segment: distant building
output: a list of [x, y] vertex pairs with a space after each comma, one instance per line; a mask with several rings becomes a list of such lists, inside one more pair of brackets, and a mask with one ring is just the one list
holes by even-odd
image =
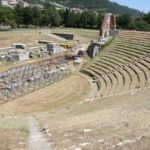
[[0, 5], [6, 6], [10, 6], [9, 5], [7, 0], [0, 0]]
[[73, 12], [77, 13], [81, 13], [85, 11], [87, 11], [87, 9], [75, 8], [70, 8], [70, 11]]
[[15, 0], [8, 0], [8, 4], [13, 7], [15, 7], [17, 5], [17, 1]]
[[44, 8], [44, 6], [43, 5], [35, 4], [29, 4], [30, 7], [35, 7], [41, 10], [45, 9]]
[[19, 6], [23, 8], [28, 7], [31, 5], [27, 2], [23, 2], [25, 1], [20, 0], [18, 4], [19, 4]]
[[[27, 2], [22, 1], [24, 0], [0, 0], [0, 5], [4, 6], [8, 6], [12, 8], [15, 8], [18, 3], [19, 5], [19, 6], [23, 8], [28, 7], [31, 5]], [[40, 6], [39, 5], [39, 7], [40, 7]]]

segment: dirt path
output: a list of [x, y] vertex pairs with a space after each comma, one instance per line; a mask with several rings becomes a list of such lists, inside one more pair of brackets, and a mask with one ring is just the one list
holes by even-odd
[[49, 143], [48, 143], [46, 139], [41, 133], [38, 127], [38, 123], [36, 119], [32, 117], [28, 117], [28, 123], [30, 134], [29, 141], [28, 150], [55, 150], [53, 147], [52, 149]]

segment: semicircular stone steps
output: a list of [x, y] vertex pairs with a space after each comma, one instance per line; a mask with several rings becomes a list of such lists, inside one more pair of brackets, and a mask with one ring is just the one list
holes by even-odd
[[98, 65], [100, 64], [96, 65], [98, 64], [93, 64], [92, 66], [94, 69], [94, 67], [98, 69], [100, 72], [101, 70], [102, 75], [106, 75], [109, 79], [110, 81], [111, 89], [116, 89], [116, 88], [118, 84], [118, 82], [115, 75], [112, 73], [110, 72], [112, 71], [110, 71], [103, 66]]
[[[124, 83], [125, 80], [124, 73], [122, 73], [123, 69], [122, 69], [117, 66], [112, 66], [115, 64], [111, 62], [111, 69], [109, 66], [108, 68], [109, 64], [107, 63], [105, 64], [105, 62], [101, 61], [101, 63], [99, 63], [101, 64], [95, 63], [98, 64], [99, 67], [104, 68], [104, 67], [107, 68], [108, 72], [109, 71], [113, 81], [114, 86], [113, 84], [113, 88], [115, 89], [111, 90], [114, 92], [121, 91], [119, 90], [125, 88], [122, 86], [125, 86], [125, 81]], [[104, 64], [106, 65], [105, 67]]]
[[[149, 32], [146, 33], [146, 32], [142, 34], [138, 32], [138, 34], [133, 32], [121, 32], [123, 33], [119, 32], [118, 37], [121, 37], [119, 36], [124, 37], [130, 37], [141, 38], [139, 37], [144, 38], [149, 38]], [[145, 34], [146, 34], [146, 35], [145, 36]]]
[[144, 49], [148, 49], [149, 51], [150, 47], [150, 46], [148, 42], [142, 41], [136, 41], [128, 40], [130, 41], [126, 40], [122, 41], [124, 40], [120, 41], [121, 40], [116, 40], [114, 44], [116, 45], [114, 46], [121, 45], [123, 47], [133, 46], [133, 48], [137, 48], [138, 49], [140, 47], [144, 47]]
[[103, 63], [103, 67], [105, 65], [108, 69], [109, 67], [109, 71], [113, 73], [116, 77], [117, 78], [118, 86], [119, 89], [123, 88], [123, 87], [125, 84], [125, 78], [123, 73], [121, 72], [119, 67], [121, 66], [119, 66], [115, 63], [109, 59], [101, 58], [101, 59], [96, 61], [101, 62], [102, 65]]
[[89, 74], [91, 75], [89, 76], [95, 77], [99, 85], [99, 96], [105, 96], [113, 94], [123, 92], [121, 93], [126, 93], [127, 91], [131, 91], [135, 89], [141, 88], [148, 87], [150, 86], [150, 33], [144, 32], [138, 32], [120, 31], [111, 44], [106, 48], [89, 64], [82, 69], [84, 73]]
[[[117, 45], [116, 46], [121, 46], [122, 48], [128, 48], [128, 51], [130, 51], [130, 49], [138, 50], [137, 51], [140, 50], [140, 51], [143, 51], [149, 53], [150, 52], [150, 48], [149, 45], [140, 44], [139, 46], [138, 44], [134, 44], [134, 43], [121, 43], [121, 42], [117, 42]], [[115, 46], [114, 47], [115, 47]]]
[[123, 55], [127, 56], [132, 59], [132, 57], [135, 58], [133, 57], [137, 58], [140, 58], [146, 55], [144, 54], [142, 55], [138, 53], [136, 53], [132, 51], [127, 51], [123, 49], [117, 48], [114, 48], [114, 49], [107, 52], [114, 53], [120, 53], [118, 52], [123, 53]]
[[107, 83], [104, 77], [102, 76], [100, 76], [96, 73], [88, 69], [84, 68], [84, 70], [82, 70], [82, 72], [90, 76], [95, 80], [97, 81], [97, 84], [99, 88], [100, 89], [99, 94], [100, 95], [102, 96], [104, 91], [106, 91], [107, 87]]
[[143, 43], [137, 42], [136, 42], [132, 41], [134, 42], [130, 41], [129, 42], [125, 41], [121, 42], [123, 41], [117, 41], [116, 43], [117, 45], [115, 46], [120, 45], [122, 47], [130, 47], [136, 49], [134, 48], [138, 49], [145, 48], [142, 50], [148, 50], [149, 52], [150, 48], [150, 47], [148, 43], [141, 42]]
[[[91, 67], [93, 68], [88, 68], [92, 71], [105, 81], [107, 89], [109, 89], [110, 90], [112, 86], [112, 80], [109, 76], [105, 75], [103, 75], [98, 69]], [[104, 91], [105, 93], [107, 92], [105, 91]]]
[[119, 46], [114, 47], [114, 48], [123, 50], [127, 52], [130, 52], [138, 54], [141, 56], [147, 56], [148, 53], [149, 55], [149, 51], [145, 50], [141, 51], [141, 49], [131, 48], [129, 50], [129, 47], [122, 47], [118, 45]]
[[135, 37], [137, 38], [133, 37], [128, 37], [124, 38], [120, 36], [116, 38], [122, 39], [126, 39], [135, 40], [140, 40], [140, 39], [144, 41], [149, 41], [150, 39], [144, 37], [144, 38]]
[[108, 63], [106, 66], [106, 63], [105, 63], [100, 60], [96, 60], [98, 61], [92, 64], [94, 64], [106, 70], [107, 72], [107, 74], [112, 74], [113, 76], [116, 80], [115, 84], [116, 83], [117, 86], [118, 84], [118, 79], [116, 75], [114, 74], [113, 65], [112, 68], [109, 68], [109, 67]]
[[129, 38], [125, 38], [121, 39], [122, 38], [119, 39], [118, 37], [115, 41], [115, 43], [119, 42], [124, 43], [132, 43], [136, 45], [137, 44], [143, 45], [141, 44], [148, 46], [149, 44], [149, 40], [139, 39], [134, 39], [130, 40]]
[[[146, 81], [147, 81], [147, 76], [143, 68], [146, 68], [144, 66], [140, 65], [140, 63], [137, 64], [135, 63], [134, 64], [132, 63], [132, 65], [134, 65], [134, 67], [131, 68], [136, 68], [136, 70], [134, 71], [136, 74], [139, 74], [139, 73], [143, 72], [145, 78], [143, 78]], [[119, 56], [123, 58], [123, 60], [128, 61], [128, 57], [130, 62], [130, 59], [132, 59], [133, 58], [127, 55], [126, 57], [127, 57], [127, 58], [124, 58], [125, 57], [124, 55]], [[139, 77], [138, 79], [140, 79]], [[140, 66], [141, 66], [141, 67]], [[140, 71], [139, 70], [140, 70]], [[139, 71], [139, 72], [138, 71]], [[142, 76], [142, 75], [141, 76]]]
[[116, 70], [118, 70], [122, 75], [123, 80], [124, 88], [127, 89], [130, 87], [132, 80], [130, 73], [128, 72], [129, 71], [123, 68], [123, 64], [122, 60], [119, 60], [119, 58], [114, 58], [111, 56], [107, 57], [109, 58], [105, 57], [106, 61], [108, 58], [108, 62], [109, 61], [113, 64], [111, 65], [115, 65], [116, 66]]
[[136, 35], [132, 34], [134, 35], [131, 35], [127, 34], [129, 35], [125, 34], [122, 35], [120, 34], [119, 33], [117, 37], [119, 38], [123, 38], [136, 39], [142, 39], [149, 40], [150, 38], [148, 37], [149, 35], [147, 36], [143, 35], [145, 36], [141, 35]]

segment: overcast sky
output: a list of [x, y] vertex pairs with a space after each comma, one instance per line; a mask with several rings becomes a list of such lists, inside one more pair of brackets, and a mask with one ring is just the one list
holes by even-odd
[[150, 0], [109, 0], [115, 2], [116, 2], [120, 4], [128, 6], [132, 8], [139, 9], [140, 11], [149, 12], [150, 10]]

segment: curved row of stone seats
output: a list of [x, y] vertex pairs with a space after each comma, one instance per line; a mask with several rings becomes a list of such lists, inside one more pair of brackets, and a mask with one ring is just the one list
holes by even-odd
[[[122, 58], [122, 59], [124, 62], [123, 63], [128, 63], [128, 62], [138, 61], [139, 60], [144, 58], [135, 57], [135, 56], [131, 56], [127, 54], [124, 54], [124, 53], [119, 51], [119, 52], [115, 52], [115, 51], [110, 53], [111, 54], [111, 56], [117, 57], [116, 56], [120, 56], [120, 59]], [[120, 55], [121, 55], [121, 56]]]
[[[91, 66], [96, 67], [97, 67], [101, 69], [104, 69], [106, 73], [106, 74], [111, 75], [112, 73], [113, 77], [111, 78], [115, 78], [113, 79], [117, 81], [115, 83], [118, 85], [119, 82], [117, 77], [115, 73], [113, 71], [111, 67], [111, 69], [107, 66], [109, 65], [106, 65], [102, 62], [100, 61], [98, 61], [92, 64], [94, 65]], [[112, 82], [113, 82], [113, 81], [112, 80]]]
[[149, 56], [150, 54], [150, 53], [145, 52], [141, 53], [143, 52], [135, 52], [131, 50], [132, 51], [127, 51], [126, 49], [122, 48], [122, 51], [120, 47], [119, 47], [117, 48], [116, 48], [112, 50], [108, 51], [111, 53], [115, 53], [118, 54], [122, 53], [122, 56], [125, 56], [133, 60], [133, 61], [137, 61], [139, 59], [143, 59]]
[[118, 37], [123, 37], [121, 38], [126, 37], [138, 39], [139, 38], [140, 39], [141, 38], [146, 39], [150, 39], [149, 36], [150, 35], [147, 31], [147, 34], [145, 31], [145, 34], [140, 34], [136, 33], [138, 34], [131, 33], [133, 34], [125, 33], [121, 34], [120, 32], [118, 35]]
[[[125, 66], [123, 70], [122, 68], [117, 68], [114, 70], [110, 69], [112, 70], [108, 70], [110, 71], [110, 76], [112, 79], [112, 87], [110, 92], [112, 93], [114, 92], [118, 92], [122, 90], [129, 89], [130, 85], [131, 85], [132, 79], [130, 73], [126, 69]], [[126, 82], [124, 81], [128, 80], [128, 82]]]
[[[132, 67], [130, 71], [129, 68], [127, 70], [126, 66], [122, 66], [123, 68], [122, 69], [126, 71], [128, 74], [130, 78], [130, 81], [134, 80], [132, 78], [132, 76], [136, 74], [131, 74], [131, 73], [135, 73], [137, 71], [134, 70], [133, 72], [132, 69], [133, 71]], [[138, 79], [139, 79], [139, 78], [138, 77]], [[131, 85], [131, 82], [130, 83]]]
[[[120, 53], [120, 51], [119, 52], [117, 51], [117, 55], [120, 56], [123, 60], [128, 61], [132, 60], [132, 57], [130, 57], [130, 55], [129, 56], [125, 54]], [[138, 72], [136, 71], [137, 70], [139, 69], [142, 72], [144, 73], [144, 75], [147, 81], [147, 76], [145, 72], [142, 68], [140, 68], [138, 65], [135, 66], [134, 64], [134, 68], [136, 68], [137, 67], [137, 69], [133, 71], [136, 73], [137, 76], [138, 76], [138, 80], [140, 80], [140, 78], [139, 79]], [[144, 67], [145, 68], [145, 67]], [[140, 82], [140, 81], [139, 82]]]
[[124, 73], [126, 72], [122, 73], [122, 67], [121, 69], [122, 66], [121, 65], [116, 63], [116, 59], [115, 62], [113, 58], [112, 60], [112, 57], [109, 57], [109, 59], [103, 58], [101, 56], [101, 61], [105, 62], [103, 63], [108, 62], [106, 63], [110, 62], [108, 63], [112, 65], [110, 66], [114, 66], [111, 68], [111, 72], [118, 72], [119, 73], [119, 77], [123, 78], [121, 80], [124, 86], [125, 84], [125, 79], [124, 74], [127, 75], [128, 73], [129, 72]]
[[137, 38], [138, 37], [145, 37], [149, 38], [150, 34], [149, 32], [142, 32], [144, 33], [140, 32], [136, 32], [128, 31], [130, 32], [126, 31], [119, 31], [118, 33], [118, 37], [119, 36], [131, 37], [129, 36]]
[[107, 55], [111, 54], [109, 55], [116, 55], [114, 56], [119, 55], [121, 55], [121, 57], [125, 57], [129, 59], [126, 59], [127, 63], [130, 59], [131, 62], [131, 60], [136, 61], [139, 59], [140, 59], [144, 58], [148, 56], [148, 53], [147, 55], [143, 54], [145, 55], [139, 55], [135, 53], [125, 51], [121, 50], [116, 50], [114, 49], [113, 51], [109, 51], [107, 54]]
[[99, 71], [97, 72], [101, 74], [101, 76], [104, 75], [102, 76], [106, 75], [105, 78], [107, 82], [108, 86], [108, 89], [116, 89], [116, 88], [118, 85], [115, 77], [114, 74], [107, 72], [104, 74], [105, 71], [104, 71], [102, 67], [92, 65], [90, 68], [87, 68], [93, 70], [93, 68]]
[[[145, 81], [145, 79], [141, 79], [141, 75], [140, 77], [138, 76], [140, 78], [135, 78], [135, 74], [136, 74], [138, 73], [134, 70], [133, 72], [130, 71], [134, 68], [127, 66], [123, 66], [123, 69], [120, 69], [123, 74], [125, 75], [125, 72], [128, 72], [129, 77], [127, 78], [127, 73], [125, 77], [124, 77], [126, 82], [126, 79], [127, 81], [130, 80], [130, 82], [126, 87], [128, 88], [125, 88], [125, 89], [122, 87], [118, 86], [118, 84], [112, 86], [112, 84], [110, 81], [108, 83], [108, 78], [106, 78], [107, 77], [103, 75], [103, 80], [104, 80], [106, 85], [105, 92], [100, 92], [104, 94], [104, 93], [106, 94], [115, 93], [116, 91], [118, 92], [122, 90], [123, 92], [122, 88], [123, 88], [125, 90], [129, 90], [140, 87], [140, 86], [144, 86], [145, 84], [146, 79]], [[92, 70], [92, 75], [94, 71], [95, 74], [97, 74], [97, 79], [98, 77], [101, 78], [102, 74], [98, 73], [100, 72], [96, 70], [92, 68], [93, 69], [89, 68], [88, 68], [91, 72]], [[139, 85], [140, 81], [141, 82], [144, 81], [144, 85]], [[116, 87], [117, 85], [120, 90], [119, 91], [115, 90], [118, 88]], [[114, 81], [112, 77], [114, 76], [108, 76], [111, 77], [112, 81]], [[116, 73], [117, 79], [118, 77]], [[135, 69], [136, 64], [134, 67]], [[106, 83], [107, 81], [107, 85]], [[110, 83], [111, 85], [109, 85]], [[104, 79], [105, 78], [105, 81]], [[120, 86], [120, 83], [119, 84]]]
[[131, 41], [132, 40], [134, 42], [138, 42], [143, 43], [141, 42], [145, 43], [148, 43], [150, 39], [141, 37], [123, 37], [125, 36], [119, 37], [119, 35], [116, 39], [116, 41]]
[[84, 72], [88, 74], [89, 73], [92, 77], [96, 77], [97, 80], [99, 85], [100, 89], [99, 95], [107, 95], [111, 93], [111, 94], [117, 92], [121, 92], [143, 87], [148, 86], [150, 85], [150, 34], [145, 32], [141, 33], [137, 32], [133, 32], [133, 34], [129, 32], [123, 32], [121, 31], [110, 46], [109, 46], [104, 50], [101, 53], [93, 62], [92, 64], [83, 69]]
[[106, 58], [101, 58], [100, 60], [96, 60], [98, 61], [94, 64], [98, 64], [103, 67], [106, 66], [104, 67], [108, 68], [109, 72], [113, 73], [114, 75], [114, 77], [115, 75], [118, 83], [119, 86], [121, 82], [123, 87], [125, 84], [125, 79], [124, 74], [120, 71], [119, 67], [121, 66], [118, 67], [118, 64], [116, 67], [116, 65], [113, 61], [105, 59]]
[[[126, 78], [122, 75], [124, 74], [120, 74], [123, 76], [122, 79], [123, 85], [124, 83], [124, 78]], [[111, 70], [111, 72], [114, 72], [114, 70]], [[120, 67], [119, 65], [118, 67]], [[117, 76], [117, 75], [116, 74], [116, 76]], [[119, 77], [118, 76], [118, 78], [119, 78]]]
[[150, 53], [148, 52], [150, 51], [146, 50], [141, 51], [141, 49], [138, 49], [131, 47], [129, 51], [129, 47], [122, 47], [119, 45], [118, 45], [114, 48], [118, 49], [123, 50], [129, 53], [130, 52], [135, 54], [139, 54], [141, 58], [141, 56], [146, 56]]
[[123, 44], [127, 46], [129, 46], [126, 44], [132, 45], [138, 47], [136, 46], [141, 46], [139, 47], [144, 46], [146, 48], [150, 48], [149, 41], [148, 39], [147, 41], [143, 40], [131, 39], [125, 39], [127, 40], [123, 39], [122, 40], [120, 39], [116, 39], [115, 42], [115, 44]]
[[145, 53], [146, 52], [150, 52], [150, 46], [149, 48], [147, 44], [147, 46], [140, 44], [141, 45], [134, 43], [136, 44], [132, 43], [121, 43], [117, 42], [116, 44], [118, 44], [114, 47], [119, 46], [121, 46], [123, 48], [124, 47], [129, 49], [130, 51], [130, 48], [138, 51], [139, 50], [143, 49]]
[[110, 83], [111, 85], [111, 81], [110, 78], [106, 75], [102, 75], [99, 71], [98, 69], [94, 68], [89, 68], [89, 70], [90, 70], [96, 74], [97, 74], [97, 78], [100, 79], [98, 78], [102, 79], [101, 78], [104, 80], [105, 84], [106, 87], [109, 88], [111, 87]]
[[123, 63], [125, 63], [121, 61], [123, 60], [119, 58], [114, 58], [112, 55], [107, 57], [105, 55], [105, 58], [106, 60], [112, 63], [112, 65], [115, 65], [116, 66], [116, 70], [118, 70], [122, 72], [123, 70], [123, 75], [126, 75], [121, 77], [123, 77], [123, 81], [125, 84], [125, 77], [129, 79], [126, 81], [126, 85], [131, 84], [127, 82], [133, 81], [132, 80], [132, 77], [128, 71], [128, 70], [125, 69]]
[[131, 40], [135, 43], [136, 42], [143, 44], [142, 43], [148, 44], [149, 42], [149, 40], [145, 39], [139, 39], [133, 38], [129, 39], [131, 38], [126, 37], [122, 38], [117, 37], [115, 40], [117, 43], [117, 41], [124, 42], [131, 42]]
[[142, 56], [140, 52], [140, 55], [137, 51], [137, 53], [132, 51], [126, 51], [128, 50], [121, 48], [123, 49], [119, 48], [114, 48], [114, 49], [107, 52], [112, 53], [123, 53], [123, 55], [130, 56], [128, 57], [132, 59], [132, 57], [135, 58], [140, 58], [147, 55], [148, 54], [142, 54]]
[[102, 91], [106, 88], [107, 88], [107, 83], [105, 79], [104, 79], [102, 75], [101, 77], [92, 71], [88, 69], [84, 68], [85, 69], [81, 70], [81, 72], [87, 75], [88, 75], [93, 78], [94, 81], [96, 81], [97, 85], [101, 92]]
[[148, 49], [150, 48], [149, 41], [143, 41], [139, 40], [141, 41], [129, 39], [127, 40], [115, 40], [115, 44], [114, 42], [115, 45], [120, 44], [122, 45], [120, 46], [125, 45], [126, 46], [133, 45], [133, 48], [134, 46], [138, 48], [138, 47], [142, 47], [143, 46]]
[[117, 41], [115, 42], [117, 46], [118, 45], [129, 47], [130, 46], [132, 48], [139, 48], [137, 49], [142, 48], [144, 47], [146, 50], [150, 50], [150, 46], [149, 43], [143, 42], [142, 43], [138, 41], [134, 41], [130, 40], [131, 41]]
[[142, 57], [142, 59], [144, 55], [145, 57], [144, 58], [146, 57], [148, 56], [144, 54], [143, 56], [142, 54], [143, 53], [134, 53], [132, 50], [128, 52], [120, 50], [121, 49], [116, 49], [118, 54], [119, 52], [124, 54], [122, 55], [125, 56], [130, 59], [134, 61], [138, 61], [139, 61], [140, 66], [141, 65], [143, 65], [144, 69], [143, 67], [144, 70], [146, 68], [149, 72], [149, 68], [147, 63], [146, 61], [146, 65], [144, 61], [143, 60], [143, 64], [142, 62], [141, 64], [140, 59], [137, 60], [137, 58], [140, 58]]
[[140, 37], [136, 36], [136, 39], [133, 35], [133, 37], [129, 36], [131, 37], [126, 36], [128, 37], [121, 36], [116, 37], [121, 40], [126, 40], [124, 39], [129, 40], [137, 41], [135, 40], [139, 41], [137, 40], [143, 41], [147, 41], [147, 43], [150, 39], [150, 38]]

